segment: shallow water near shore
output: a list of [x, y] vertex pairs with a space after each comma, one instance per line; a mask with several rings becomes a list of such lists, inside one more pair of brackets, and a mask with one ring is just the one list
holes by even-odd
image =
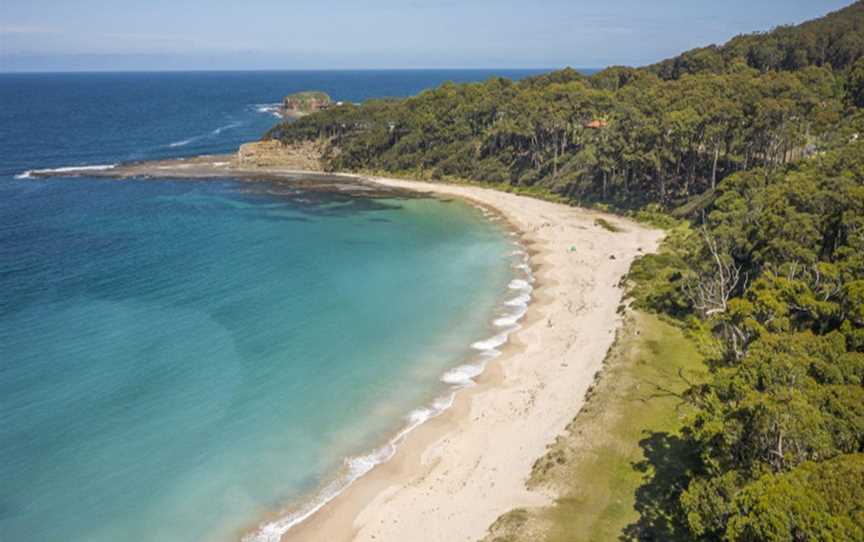
[[[444, 408], [455, 387], [465, 385], [526, 303], [520, 260], [506, 228], [466, 202], [424, 198], [371, 199], [295, 192], [282, 185], [221, 180], [171, 181], [14, 178], [27, 169], [109, 164], [128, 159], [161, 158], [187, 152], [222, 152], [261, 133], [273, 120], [248, 104], [270, 99], [251, 90], [259, 79], [219, 96], [204, 113], [194, 107], [204, 85], [186, 80], [175, 91], [177, 74], [151, 84], [149, 98], [136, 80], [45, 75], [2, 78], [0, 92], [8, 95], [0, 152], [0, 539], [36, 541], [180, 540], [228, 540], [334, 479], [339, 481], [386, 457], [390, 438]], [[142, 124], [149, 109], [172, 101], [174, 117]], [[187, 131], [208, 135], [181, 147], [169, 145]]]
[[511, 274], [509, 237], [467, 204], [429, 199], [388, 200], [308, 207], [230, 182], [117, 182], [106, 192], [103, 181], [71, 180], [32, 186], [40, 204], [28, 209], [35, 193], [20, 198], [16, 207], [27, 211], [29, 225], [2, 233], [4, 271], [0, 307], [2, 454], [3, 501], [0, 530], [13, 540], [118, 540], [134, 535], [135, 540], [218, 539], [260, 514], [310, 490], [348, 458], [371, 450], [407, 420], [406, 415], [448, 393], [440, 375], [471, 355], [470, 344], [491, 334], [490, 319], [499, 311]]

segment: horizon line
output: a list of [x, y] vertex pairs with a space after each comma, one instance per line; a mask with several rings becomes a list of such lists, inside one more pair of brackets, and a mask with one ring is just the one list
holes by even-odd
[[143, 69], [80, 69], [58, 70], [41, 70], [37, 69], [9, 70], [0, 69], [0, 75], [9, 74], [59, 74], [134, 73], [247, 73], [288, 72], [379, 72], [388, 71], [392, 72], [431, 71], [534, 71], [551, 72], [570, 68], [577, 71], [599, 71], [609, 67], [575, 67], [571, 66], [551, 67], [431, 67], [409, 68], [280, 68], [229, 69], [185, 68]]
[[42, 70], [38, 69], [5, 70], [0, 67], [0, 74], [25, 73], [148, 73], [171, 72], [341, 72], [354, 71], [358, 72], [391, 71], [490, 71], [498, 70], [517, 71], [554, 71], [568, 69], [577, 70], [601, 70], [610, 66], [555, 66], [519, 67], [497, 66], [485, 66], [483, 67], [429, 67], [407, 68], [273, 68], [183, 68], [127, 69], [97, 68], [75, 69]]

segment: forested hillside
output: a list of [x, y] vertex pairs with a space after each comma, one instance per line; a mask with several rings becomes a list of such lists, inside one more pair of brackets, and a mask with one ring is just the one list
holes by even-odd
[[677, 495], [670, 513], [696, 540], [864, 540], [864, 411], [864, 193], [864, 142], [848, 135], [864, 129], [860, 115], [840, 130], [842, 144], [818, 156], [778, 170], [759, 168], [732, 176], [719, 185], [715, 203], [693, 227], [675, 230], [660, 255], [645, 256], [632, 269], [638, 306], [680, 319], [695, 334], [706, 333], [713, 337], [712, 376], [707, 384], [691, 388], [687, 397], [698, 409], [686, 429], [696, 462], [686, 474], [687, 484], [669, 490]]
[[665, 79], [676, 79], [683, 75], [709, 72], [724, 73], [735, 66], [744, 64], [761, 71], [780, 70], [793, 71], [812, 66], [828, 66], [835, 70], [846, 70], [864, 53], [864, 4], [856, 3], [843, 10], [795, 27], [780, 27], [767, 34], [755, 34], [736, 37], [724, 46], [718, 47], [714, 46], [693, 50], [650, 67], [651, 71]]
[[724, 46], [699, 49], [646, 68], [611, 68], [587, 78], [569, 69], [515, 83], [500, 78], [469, 85], [446, 85], [413, 98], [343, 106], [275, 127], [268, 136], [288, 142], [315, 139], [329, 145], [326, 161], [332, 169], [381, 170], [441, 178], [452, 177], [547, 189], [576, 204], [598, 203], [657, 217], [656, 210], [675, 211], [690, 222], [673, 229], [661, 253], [640, 259], [630, 273], [637, 305], [677, 320], [711, 352], [711, 375], [706, 384], [691, 387], [686, 396], [697, 412], [687, 423], [686, 439], [693, 452], [680, 486], [664, 488], [672, 497], [666, 514], [687, 540], [864, 540], [864, 298], [864, 112], [864, 1], [843, 10], [803, 25], [735, 38]]
[[[718, 181], [736, 172], [761, 167], [774, 168], [817, 152], [823, 140], [851, 106], [861, 102], [864, 79], [864, 3], [858, 3], [815, 23], [737, 38], [724, 47], [691, 52], [648, 69], [613, 67], [587, 78], [569, 69], [515, 83], [501, 78], [468, 85], [447, 84], [406, 100], [373, 100], [360, 106], [348, 104], [273, 129], [267, 137], [290, 141], [321, 138], [331, 145], [325, 162], [334, 170], [380, 170], [543, 187], [580, 203], [600, 201], [631, 208], [653, 201], [669, 207], [714, 188]], [[773, 56], [797, 59], [794, 70], [775, 70], [759, 60], [763, 48], [778, 52]], [[715, 58], [696, 69], [694, 58]], [[814, 47], [821, 53], [811, 52], [809, 36], [817, 36]]]

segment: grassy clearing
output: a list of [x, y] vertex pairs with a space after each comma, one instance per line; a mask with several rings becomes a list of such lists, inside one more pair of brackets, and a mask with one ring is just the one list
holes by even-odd
[[695, 344], [676, 327], [652, 315], [634, 311], [628, 318], [607, 358], [604, 371], [590, 392], [588, 402], [564, 434], [535, 465], [530, 486], [549, 488], [562, 497], [552, 507], [536, 510], [515, 510], [503, 516], [492, 527], [486, 542], [515, 542], [545, 540], [549, 542], [565, 542], [651, 539], [675, 540], [677, 536], [667, 518], [663, 517], [659, 503], [676, 496], [676, 484], [690, 460], [690, 452], [679, 434], [687, 409], [680, 395], [692, 384], [706, 377], [704, 361]]

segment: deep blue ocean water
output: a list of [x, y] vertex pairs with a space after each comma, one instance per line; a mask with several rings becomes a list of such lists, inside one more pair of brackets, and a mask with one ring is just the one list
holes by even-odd
[[235, 539], [266, 517], [303, 513], [311, 495], [326, 495], [389, 454], [388, 438], [445, 407], [454, 387], [439, 378], [452, 366], [483, 359], [503, 328], [490, 322], [525, 305], [514, 267], [513, 244], [506, 230], [464, 202], [429, 199], [310, 199], [287, 194], [285, 187], [226, 180], [200, 181], [15, 178], [26, 170], [233, 151], [239, 143], [256, 139], [277, 120], [262, 107], [295, 90], [320, 89], [343, 101], [412, 94], [446, 80], [478, 80], [492, 72], [304, 72], [0, 75], [0, 263], [0, 541], [186, 541]]

